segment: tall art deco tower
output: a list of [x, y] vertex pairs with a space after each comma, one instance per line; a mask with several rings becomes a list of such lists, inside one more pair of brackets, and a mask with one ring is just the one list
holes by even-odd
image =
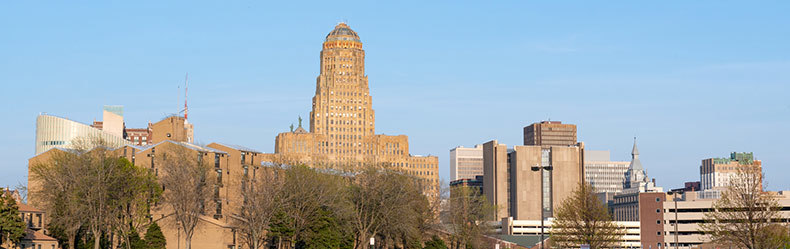
[[365, 52], [359, 36], [346, 23], [339, 23], [326, 37], [320, 55], [320, 73], [316, 80], [316, 90], [310, 114], [309, 132], [303, 128], [300, 119], [298, 127], [289, 132], [281, 133], [277, 136], [275, 150], [277, 155], [290, 160], [315, 166], [346, 169], [370, 163], [391, 165], [424, 180], [428, 183], [434, 184], [438, 183], [438, 159], [434, 156], [413, 156], [409, 154], [408, 137], [404, 135], [391, 136], [375, 134], [375, 113], [372, 107], [372, 98], [369, 91], [368, 79], [365, 73]]

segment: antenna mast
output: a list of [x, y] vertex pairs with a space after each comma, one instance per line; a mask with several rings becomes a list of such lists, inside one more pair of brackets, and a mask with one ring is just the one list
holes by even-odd
[[188, 108], [187, 104], [188, 92], [188, 73], [187, 71], [185, 78], [185, 96], [184, 111], [184, 115], [185, 121], [188, 117]]

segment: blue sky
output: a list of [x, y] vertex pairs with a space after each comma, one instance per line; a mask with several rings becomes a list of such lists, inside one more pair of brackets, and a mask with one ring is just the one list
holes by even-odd
[[610, 150], [614, 160], [628, 160], [634, 135], [638, 137], [642, 163], [659, 185], [669, 189], [699, 178], [699, 162], [704, 158], [728, 156], [730, 151], [752, 151], [763, 163], [769, 190], [790, 189], [790, 182], [783, 180], [790, 172], [790, 30], [789, 1], [608, 1], [604, 2], [576, 1], [474, 3], [457, 1], [369, 2], [336, 1], [263, 3], [259, 1], [5, 1], [0, 4], [0, 103], [2, 107], [0, 150], [0, 185], [13, 186], [26, 180], [28, 159], [34, 155], [35, 117], [42, 111], [86, 123], [101, 119], [102, 105], [124, 105], [127, 127], [142, 127], [180, 109], [184, 102], [181, 86], [186, 71], [190, 76], [190, 116], [198, 143], [226, 142], [273, 152], [274, 138], [300, 116], [308, 116], [319, 68], [319, 53], [324, 36], [340, 21], [345, 21], [360, 34], [367, 54], [366, 64], [377, 121], [377, 133], [409, 135], [412, 154], [439, 155], [441, 178], [449, 178], [448, 151], [457, 145], [469, 146], [495, 139], [510, 146], [522, 143], [522, 126], [548, 119], [577, 124], [580, 138], [590, 150]]

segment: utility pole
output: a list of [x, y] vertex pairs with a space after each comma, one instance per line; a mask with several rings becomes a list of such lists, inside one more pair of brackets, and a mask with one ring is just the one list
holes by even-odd
[[[543, 166], [536, 165], [531, 167], [532, 171], [540, 172], [541, 182], [541, 198], [540, 196], [541, 204], [540, 212], [541, 216], [540, 225], [541, 229], [540, 236], [540, 248], [545, 249], [544, 244], [545, 237], [544, 226], [545, 228], [544, 222], [545, 218], [544, 199], [544, 191], [545, 189], [543, 185], [544, 181], [544, 177], [543, 175], [544, 171], [551, 171], [552, 169], [551, 165]], [[549, 188], [551, 186], [549, 182]]]

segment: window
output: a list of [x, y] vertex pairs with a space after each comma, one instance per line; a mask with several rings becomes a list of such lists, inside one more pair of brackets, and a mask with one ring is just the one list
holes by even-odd
[[661, 213], [661, 209], [656, 209], [657, 214], [658, 213]]
[[657, 231], [657, 236], [660, 236], [661, 234], [660, 230], [658, 233]]
[[661, 220], [657, 220], [657, 224], [661, 224]]
[[656, 198], [656, 202], [660, 202], [661, 199], [658, 197]]

